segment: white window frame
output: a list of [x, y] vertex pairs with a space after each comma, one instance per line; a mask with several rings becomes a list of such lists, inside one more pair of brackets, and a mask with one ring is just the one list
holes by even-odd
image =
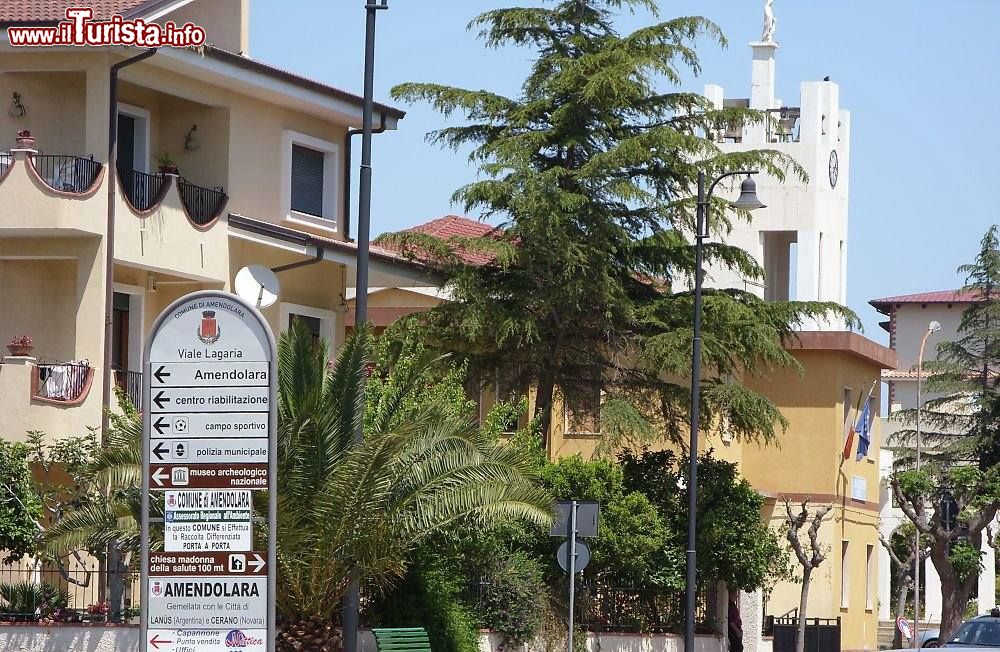
[[150, 133], [151, 125], [151, 114], [149, 110], [125, 103], [118, 102], [118, 114], [122, 114], [128, 116], [141, 123], [141, 130], [143, 138], [143, 142], [141, 147], [137, 146], [134, 153], [132, 165], [134, 170], [146, 173], [148, 173], [150, 168], [150, 163], [152, 155], [150, 150], [151, 148]]
[[126, 371], [138, 372], [142, 370], [142, 360], [144, 344], [145, 326], [144, 299], [146, 291], [145, 287], [117, 283], [113, 283], [113, 292], [129, 295], [129, 332], [128, 336], [129, 358]]
[[[340, 232], [341, 217], [339, 207], [339, 146], [335, 143], [286, 129], [283, 133], [282, 166], [282, 202], [281, 211], [290, 222], [316, 227], [332, 232]], [[291, 185], [293, 144], [319, 151], [324, 153], [323, 208], [323, 215], [319, 217], [291, 210]]]
[[335, 314], [332, 310], [316, 308], [298, 304], [281, 302], [279, 310], [279, 323], [281, 332], [288, 330], [290, 323], [290, 318], [292, 314], [320, 319], [320, 337], [327, 343], [331, 356], [337, 354], [334, 345], [334, 336]]

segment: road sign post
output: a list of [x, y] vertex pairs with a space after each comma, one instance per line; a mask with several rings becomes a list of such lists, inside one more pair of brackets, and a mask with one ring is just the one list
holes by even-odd
[[574, 651], [575, 618], [575, 575], [589, 564], [590, 557], [588, 548], [582, 543], [577, 542], [578, 537], [596, 537], [598, 532], [599, 504], [595, 501], [570, 500], [557, 502], [555, 515], [550, 531], [550, 536], [559, 537], [567, 536], [569, 540], [563, 543], [557, 551], [557, 560], [560, 566], [569, 573], [569, 615], [568, 652]]
[[[224, 292], [204, 291], [185, 296], [168, 307], [155, 322], [146, 345], [143, 372], [143, 446], [141, 612], [142, 649], [147, 652], [273, 652], [275, 636], [276, 427], [276, 349], [273, 335], [262, 315], [246, 301]], [[254, 490], [268, 490], [268, 550], [255, 550], [253, 498]], [[164, 552], [150, 552], [150, 524], [163, 525]], [[162, 502], [163, 517], [151, 517], [151, 501]]]

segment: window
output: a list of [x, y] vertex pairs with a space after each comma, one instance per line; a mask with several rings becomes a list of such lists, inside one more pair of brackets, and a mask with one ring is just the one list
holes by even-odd
[[282, 302], [280, 306], [280, 327], [282, 331], [288, 329], [293, 322], [302, 322], [317, 340], [323, 340], [327, 345], [332, 356], [336, 351], [334, 336], [334, 311], [306, 306]]
[[844, 416], [845, 430], [850, 424], [850, 419], [853, 400], [853, 392], [852, 388], [846, 387], [844, 389], [843, 404]]
[[568, 392], [565, 398], [565, 434], [599, 434], [601, 430], [600, 414], [602, 401], [602, 385], [599, 379], [578, 388], [574, 388]]
[[873, 610], [873, 582], [875, 570], [874, 565], [875, 558], [873, 545], [867, 545], [866, 550], [866, 610]]
[[864, 502], [867, 501], [867, 482], [865, 478], [860, 476], [853, 476], [852, 481], [851, 496], [853, 500]]
[[291, 210], [318, 217], [323, 217], [324, 153], [298, 145], [292, 145], [291, 206]]
[[[516, 380], [516, 374], [511, 371], [504, 371], [498, 370], [493, 388], [494, 394], [494, 405], [501, 402], [508, 403], [516, 403], [521, 395]], [[505, 426], [503, 430], [503, 434], [512, 434], [518, 430], [520, 420], [516, 417], [510, 420]], [[482, 417], [486, 416], [485, 412]]]
[[841, 568], [841, 608], [845, 609], [849, 607], [850, 578], [849, 557], [849, 541], [842, 541]]
[[288, 220], [321, 227], [334, 231], [339, 230], [338, 221], [340, 214], [338, 207], [338, 148], [336, 144], [296, 132], [286, 131], [284, 135], [284, 175], [282, 189], [283, 210]]

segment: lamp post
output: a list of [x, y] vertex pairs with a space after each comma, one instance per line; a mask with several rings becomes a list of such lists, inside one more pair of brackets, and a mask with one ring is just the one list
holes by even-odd
[[706, 190], [706, 174], [699, 171], [696, 228], [696, 252], [692, 368], [688, 488], [689, 492], [688, 536], [686, 578], [686, 614], [684, 646], [685, 652], [693, 652], [695, 640], [695, 613], [697, 604], [696, 573], [696, 559], [698, 444], [700, 405], [701, 326], [704, 242], [709, 237], [707, 221], [713, 191], [720, 181], [731, 176], [748, 175], [741, 185], [741, 196], [730, 206], [749, 211], [766, 207], [756, 195], [756, 185], [751, 175], [756, 174], [757, 170], [728, 172], [717, 177]]
[[[362, 156], [360, 178], [358, 231], [357, 237], [356, 294], [355, 326], [362, 326], [367, 320], [367, 300], [369, 272], [370, 224], [372, 179], [372, 149], [374, 102], [374, 78], [376, 23], [377, 11], [388, 9], [388, 0], [365, 0], [366, 28], [362, 138]], [[359, 577], [356, 570], [352, 570], [350, 584], [342, 604], [343, 640], [343, 652], [357, 652], [360, 599]], [[360, 443], [363, 438], [363, 422], [359, 422], [355, 431], [355, 442]], [[364, 384], [361, 384], [360, 411], [364, 415]]]
[[[917, 376], [916, 405], [916, 470], [920, 472], [921, 464], [922, 441], [921, 428], [922, 400], [922, 369], [925, 346], [931, 334], [941, 330], [941, 324], [936, 321], [931, 321], [921, 341], [918, 355]], [[918, 528], [914, 537], [914, 621], [912, 645], [915, 649], [920, 647], [919, 638], [920, 604], [920, 532]]]

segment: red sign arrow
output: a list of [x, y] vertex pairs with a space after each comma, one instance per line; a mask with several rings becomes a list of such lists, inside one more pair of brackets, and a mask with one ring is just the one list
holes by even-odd
[[159, 650], [161, 648], [158, 646], [163, 645], [171, 644], [174, 642], [169, 640], [160, 639], [157, 633], [149, 642], [155, 649]]

